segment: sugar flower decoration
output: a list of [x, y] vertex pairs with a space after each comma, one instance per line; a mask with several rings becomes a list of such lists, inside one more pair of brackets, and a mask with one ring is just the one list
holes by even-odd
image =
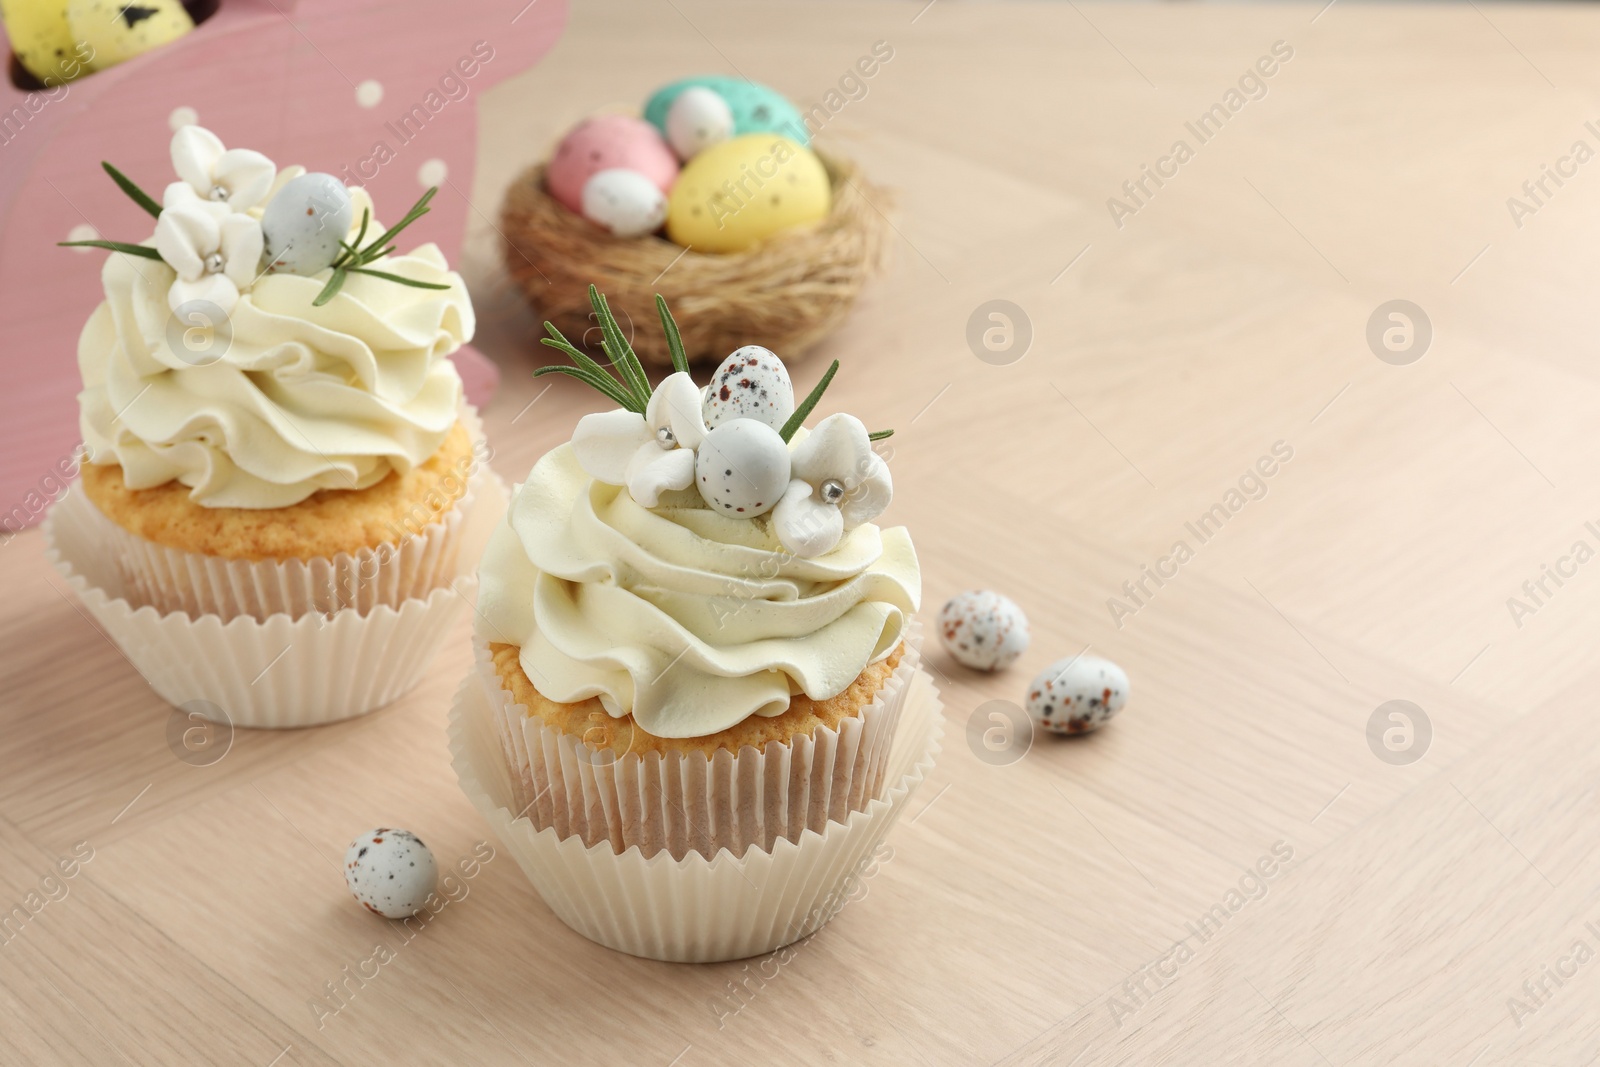
[[773, 528], [784, 548], [802, 558], [816, 557], [832, 550], [847, 532], [879, 515], [892, 499], [892, 482], [887, 464], [872, 449], [871, 438], [865, 426], [853, 416], [841, 413], [826, 417], [791, 453], [791, 484], [773, 511]]
[[[878, 516], [889, 503], [893, 491], [887, 465], [873, 450], [872, 442], [892, 436], [892, 429], [870, 433], [858, 419], [842, 413], [826, 418], [794, 448], [788, 448], [839, 369], [837, 359], [779, 429], [761, 418], [725, 418], [709, 431], [702, 408], [707, 401], [693, 382], [678, 328], [662, 296], [655, 297], [674, 371], [652, 392], [641, 362], [595, 285], [589, 286], [589, 298], [599, 324], [609, 369], [570, 343], [550, 321], [544, 324], [549, 335], [541, 343], [567, 354], [572, 364], [539, 367], [534, 375], [561, 374], [574, 377], [617, 402], [621, 409], [588, 415], [579, 421], [572, 440], [574, 455], [586, 473], [598, 481], [626, 487], [636, 503], [656, 508], [664, 491], [686, 489], [696, 484], [697, 464], [744, 470], [743, 487], [698, 485], [704, 503], [720, 514], [758, 519], [772, 508], [772, 528], [787, 551], [807, 559], [831, 551], [848, 531]], [[787, 373], [773, 354], [761, 349], [773, 362], [787, 387]], [[728, 357], [744, 365], [748, 347]], [[747, 505], [731, 498], [750, 488]]]
[[573, 434], [573, 453], [584, 470], [598, 481], [625, 486], [636, 501], [647, 508], [657, 506], [662, 491], [687, 489], [694, 483], [695, 451], [708, 433], [701, 414], [701, 394], [687, 372], [677, 372], [664, 379], [651, 395], [644, 414], [625, 409], [584, 415]]
[[189, 125], [180, 128], [171, 140], [171, 157], [175, 172], [200, 198], [227, 204], [232, 209], [241, 212], [260, 205], [272, 190], [277, 169], [274, 163], [261, 153], [246, 149], [227, 149], [215, 134], [199, 126]]
[[[265, 273], [260, 262], [265, 244], [262, 219], [269, 214], [270, 200], [292, 197], [294, 180], [306, 173], [298, 165], [280, 172], [274, 163], [259, 152], [241, 149], [228, 150], [213, 133], [197, 126], [181, 127], [169, 145], [174, 168], [181, 180], [167, 185], [160, 203], [108, 161], [101, 166], [123, 192], [157, 222], [155, 235], [146, 244], [97, 239], [59, 242], [64, 247], [92, 247], [167, 263], [179, 276], [167, 294], [172, 311], [192, 300], [208, 300], [228, 315], [244, 292]], [[311, 303], [318, 308], [335, 298], [350, 274], [360, 274], [415, 288], [447, 291], [449, 284], [423, 281], [374, 267], [395, 250], [394, 238], [426, 213], [438, 187], [429, 188], [399, 222], [363, 244], [372, 221], [371, 201], [363, 190], [349, 191], [332, 175], [322, 175], [346, 209], [362, 208], [360, 225], [349, 242], [341, 240], [327, 253], [333, 258], [300, 269], [313, 275], [332, 267], [327, 282]]]
[[168, 291], [168, 304], [174, 311], [188, 301], [203, 300], [212, 303], [225, 315], [230, 313], [257, 275], [264, 245], [261, 222], [221, 201], [202, 199], [188, 183], [175, 181], [166, 188], [154, 235], [155, 249], [178, 276]]

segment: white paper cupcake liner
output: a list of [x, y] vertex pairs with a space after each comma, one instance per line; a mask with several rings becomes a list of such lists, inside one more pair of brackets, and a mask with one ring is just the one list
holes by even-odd
[[352, 609], [325, 614], [273, 614], [263, 621], [243, 614], [226, 621], [213, 613], [194, 618], [182, 612], [161, 613], [151, 606], [136, 607], [129, 602], [121, 571], [105, 550], [94, 520], [99, 514], [76, 485], [52, 507], [43, 527], [49, 558], [99, 624], [164, 700], [210, 719], [245, 728], [292, 728], [330, 723], [376, 710], [404, 694], [417, 683], [461, 610], [476, 594], [475, 564], [495, 524], [503, 517], [508, 497], [504, 483], [483, 463], [473, 478], [473, 500], [456, 535], [456, 578], [423, 597], [404, 600], [398, 608], [380, 603], [364, 614]]
[[[264, 620], [277, 613], [296, 618], [311, 612], [327, 615], [351, 609], [365, 615], [380, 604], [399, 609], [409, 598], [424, 599], [457, 576], [461, 528], [472, 507], [481, 460], [475, 451], [468, 456], [469, 468], [458, 474], [467, 480], [465, 491], [441, 520], [401, 533], [396, 542], [327, 558], [276, 560], [225, 559], [163, 546], [126, 530], [94, 508], [81, 520], [93, 524], [100, 550], [110, 555], [120, 572], [126, 596], [135, 607], [150, 606], [162, 613], [183, 612], [193, 617], [215, 615], [225, 622], [242, 615]], [[471, 406], [464, 406], [460, 416], [476, 446], [483, 438], [481, 424]]]
[[778, 839], [797, 840], [804, 830], [822, 831], [829, 821], [841, 821], [881, 793], [888, 754], [909, 682], [919, 664], [920, 630], [913, 625], [896, 668], [868, 705], [833, 729], [818, 726], [812, 735], [743, 748], [736, 754], [721, 748], [709, 757], [697, 752], [616, 756], [587, 746], [580, 738], [548, 727], [505, 689], [482, 637], [474, 636], [476, 673], [495, 716], [495, 727], [512, 774], [513, 800], [538, 829], [553, 828], [560, 837], [576, 836], [589, 846], [606, 841], [618, 853], [637, 847], [647, 859], [664, 850], [677, 860], [694, 851], [710, 858], [723, 848], [740, 857], [750, 848], [771, 849]]
[[795, 842], [782, 837], [769, 849], [751, 849], [740, 859], [725, 851], [709, 860], [695, 851], [678, 860], [664, 850], [647, 859], [637, 847], [618, 854], [607, 840], [590, 846], [577, 836], [563, 837], [553, 826], [538, 830], [516, 802], [513, 775], [497, 735], [496, 713], [478, 677], [469, 676], [458, 691], [448, 727], [453, 761], [463, 789], [554, 913], [573, 930], [599, 944], [634, 955], [671, 962], [709, 962], [743, 958], [769, 952], [814, 933], [844, 905], [872, 854], [934, 764], [942, 731], [941, 702], [929, 675], [913, 669], [902, 699], [899, 728], [888, 753], [884, 793], [841, 821], [829, 821], [821, 832], [805, 829]]

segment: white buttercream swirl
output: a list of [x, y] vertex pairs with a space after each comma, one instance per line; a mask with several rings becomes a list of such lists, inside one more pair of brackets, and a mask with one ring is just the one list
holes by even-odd
[[361, 489], [423, 462], [439, 448], [456, 419], [462, 384], [448, 355], [474, 334], [474, 314], [464, 285], [434, 244], [376, 262], [376, 268], [417, 280], [451, 286], [447, 291], [422, 289], [352, 273], [340, 293], [322, 307], [311, 306], [329, 277], [274, 274], [256, 279], [225, 318], [231, 338], [219, 360], [184, 349], [187, 322], [177, 318], [167, 305], [175, 274], [164, 262], [115, 254], [108, 256], [102, 276], [106, 297], [83, 328], [79, 343], [81, 429], [93, 463], [120, 463], [127, 486], [147, 489], [175, 479], [190, 488], [193, 501], [211, 507], [271, 508], [292, 505], [323, 488]]
[[480, 565], [479, 632], [486, 640], [519, 644], [521, 666], [543, 695], [561, 703], [596, 697], [615, 718], [631, 713], [641, 728], [659, 737], [698, 737], [722, 731], [752, 715], [780, 715], [798, 691], [821, 701], [842, 693], [867, 665], [891, 654], [920, 603], [920, 571], [907, 531], [864, 524], [848, 532], [833, 551], [809, 560], [785, 552], [766, 520], [730, 519], [706, 508], [693, 490], [666, 495], [658, 508], [643, 508], [624, 488], [591, 480], [566, 444], [543, 456], [516, 493], [505, 521], [497, 527]]

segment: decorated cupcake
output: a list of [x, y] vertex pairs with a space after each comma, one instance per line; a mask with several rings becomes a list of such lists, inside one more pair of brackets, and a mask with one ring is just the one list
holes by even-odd
[[691, 379], [666, 303], [657, 301], [677, 369], [653, 389], [602, 297], [590, 292], [616, 377], [547, 327], [573, 365], [540, 368], [585, 380], [620, 406], [580, 419], [572, 439], [539, 459], [491, 538], [480, 569], [478, 683], [489, 700], [515, 799], [535, 828], [586, 854], [586, 864], [628, 854], [704, 864], [721, 854], [770, 856], [849, 821], [884, 797], [891, 747], [918, 657], [912, 623], [921, 596], [918, 561], [905, 528], [881, 529], [872, 522], [891, 500], [892, 480], [867, 428], [851, 414], [835, 414], [802, 428], [838, 366], [797, 406], [783, 362], [763, 347], [733, 351], [702, 388]]
[[[400, 255], [395, 239], [427, 211], [432, 189], [388, 230], [377, 222], [367, 192], [297, 166], [280, 170], [260, 152], [227, 148], [208, 130], [187, 125], [171, 141], [176, 180], [165, 186], [159, 203], [110, 165], [106, 168], [120, 187], [155, 218], [154, 235], [144, 243], [75, 242], [111, 249], [102, 274], [106, 299], [92, 314], [79, 340], [81, 427], [88, 453], [80, 491], [69, 496], [52, 521], [53, 536], [92, 544], [100, 588], [132, 613], [149, 607], [157, 618], [227, 626], [239, 641], [275, 619], [372, 639], [369, 622], [381, 615], [381, 630], [405, 612], [439, 625], [426, 604], [459, 600], [449, 584], [474, 562], [459, 558], [488, 454], [449, 354], [471, 337], [475, 317], [463, 283], [431, 243]], [[359, 713], [373, 694], [393, 693], [395, 677], [326, 710], [335, 717]], [[227, 648], [209, 648], [205, 670], [230, 677]], [[247, 652], [240, 670], [261, 670]], [[223, 705], [220, 712], [237, 721], [241, 710]], [[89, 563], [73, 572], [87, 582]]]

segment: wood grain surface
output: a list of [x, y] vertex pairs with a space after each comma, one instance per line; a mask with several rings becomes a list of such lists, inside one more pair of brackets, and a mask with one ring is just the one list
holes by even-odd
[[[680, 967], [615, 955], [566, 930], [503, 854], [457, 885], [450, 905], [413, 937], [354, 905], [338, 869], [344, 844], [373, 824], [411, 827], [451, 867], [488, 833], [454, 781], [443, 738], [447, 702], [470, 662], [465, 618], [417, 691], [380, 714], [311, 732], [238, 734], [214, 764], [182, 763], [168, 744], [170, 712], [71, 600], [31, 530], [1, 549], [0, 913], [24, 905], [27, 919], [0, 939], [0, 1063], [969, 1064], [1579, 1065], [1600, 1055], [1600, 730], [1596, 714], [1600, 525], [1600, 376], [1589, 286], [1600, 271], [1600, 12], [1581, 5], [1155, 5], [583, 1], [545, 62], [482, 96], [480, 163], [472, 197], [466, 268], [480, 312], [479, 343], [506, 375], [486, 418], [498, 471], [513, 482], [600, 400], [575, 385], [532, 381], [534, 322], [500, 275], [493, 220], [504, 183], [590, 110], [639, 104], [654, 86], [687, 72], [738, 71], [825, 111], [820, 141], [898, 191], [896, 264], [839, 334], [794, 374], [805, 389], [833, 356], [845, 364], [824, 406], [894, 428], [895, 521], [911, 527], [925, 570], [925, 620], [955, 591], [984, 586], [1016, 597], [1033, 619], [1033, 647], [1010, 672], [978, 677], [933, 651], [950, 726], [940, 762], [857, 899], [788, 960]], [[1125, 666], [1133, 682], [1129, 708], [1097, 736], [986, 749], [987, 701], [1019, 701], [1035, 672], [1086, 647]], [[991, 299], [1020, 307], [1031, 344], [979, 359], [968, 322]], [[1432, 337], [1401, 352], [1368, 343], [1369, 323], [1392, 300], [1415, 304]], [[1412, 703], [1410, 747], [1381, 743], [1393, 700]], [[860, 84], [846, 77], [880, 40], [894, 56]]]

